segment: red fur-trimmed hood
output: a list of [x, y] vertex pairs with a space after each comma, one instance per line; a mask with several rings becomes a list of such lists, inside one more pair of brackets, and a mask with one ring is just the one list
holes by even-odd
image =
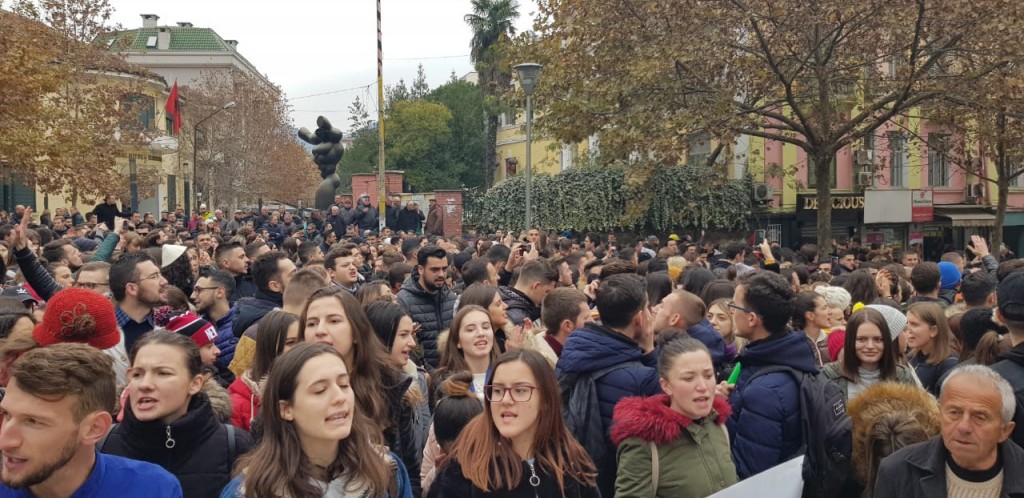
[[[678, 438], [681, 433], [694, 421], [670, 409], [670, 398], [666, 393], [649, 397], [628, 397], [621, 400], [614, 409], [611, 439], [615, 445], [628, 438], [635, 437], [661, 445], [670, 443]], [[725, 398], [717, 396], [713, 399], [713, 408], [711, 414], [717, 424], [723, 424], [731, 413], [731, 408]]]

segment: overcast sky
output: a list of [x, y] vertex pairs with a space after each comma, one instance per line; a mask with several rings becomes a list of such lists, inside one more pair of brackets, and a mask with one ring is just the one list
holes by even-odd
[[[142, 27], [141, 13], [160, 15], [160, 25], [174, 25], [178, 22], [191, 22], [197, 27], [212, 27], [222, 38], [238, 40], [238, 51], [285, 91], [294, 109], [292, 116], [296, 126], [314, 128], [317, 115], [326, 115], [338, 128], [348, 129], [347, 107], [357, 95], [367, 102], [376, 102], [376, 86], [335, 92], [376, 83], [376, 0], [188, 0], [110, 0], [116, 11], [113, 21], [128, 29]], [[382, 0], [382, 19], [385, 84], [393, 84], [401, 78], [410, 83], [415, 76], [417, 65], [422, 63], [432, 88], [444, 83], [453, 71], [460, 77], [473, 69], [468, 57], [471, 32], [462, 17], [471, 11], [470, 0]], [[520, 17], [516, 32], [530, 28], [536, 9], [533, 0], [520, 0]], [[305, 98], [301, 97], [326, 92], [337, 93]], [[376, 113], [376, 106], [369, 105], [370, 114]]]

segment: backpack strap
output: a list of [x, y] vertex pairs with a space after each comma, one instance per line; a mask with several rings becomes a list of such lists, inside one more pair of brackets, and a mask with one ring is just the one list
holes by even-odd
[[227, 432], [228, 446], [227, 445], [229, 461], [234, 462], [236, 454], [236, 445], [235, 430], [235, 426], [231, 424], [223, 424], [226, 428]]
[[595, 383], [608, 374], [614, 371], [626, 368], [644, 366], [643, 364], [637, 361], [630, 361], [617, 364], [592, 372], [590, 375], [592, 379]]
[[658, 490], [660, 473], [660, 458], [656, 443], [652, 441], [648, 441], [648, 445], [650, 446], [652, 459], [652, 478], [653, 494], [656, 498]]
[[97, 451], [102, 453], [104, 447], [107, 440], [110, 435], [119, 424], [115, 423], [111, 425], [111, 426], [101, 440], [97, 443], [96, 447]]
[[234, 425], [225, 422], [224, 426], [227, 430], [227, 459], [233, 462], [234, 460], [234, 455], [236, 455], [237, 451], [234, 447], [234, 429]]

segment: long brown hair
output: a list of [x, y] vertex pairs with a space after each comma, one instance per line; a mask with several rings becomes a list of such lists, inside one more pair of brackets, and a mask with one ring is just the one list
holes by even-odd
[[[526, 364], [533, 373], [537, 383], [534, 396], [540, 396], [539, 403], [540, 407], [533, 444], [533, 453], [536, 462], [556, 478], [564, 496], [565, 476], [583, 485], [593, 487], [596, 481], [596, 467], [581, 445], [570, 434], [565, 426], [559, 411], [546, 408], [562, 406], [558, 383], [548, 362], [538, 352], [519, 349], [504, 353], [494, 363], [486, 383], [490, 384], [495, 372], [504, 364], [520, 361]], [[494, 424], [492, 414], [492, 403], [486, 401], [483, 413], [474, 418], [460, 434], [450, 455], [451, 460], [459, 462], [464, 476], [478, 488], [485, 491], [515, 488], [524, 476], [522, 470], [522, 458], [514, 452], [511, 441], [501, 435]]]
[[[324, 288], [313, 293], [306, 302], [300, 321], [304, 335], [310, 306], [314, 301], [324, 298], [333, 298], [338, 302], [349, 322], [353, 336], [352, 364], [347, 364], [353, 388], [360, 410], [376, 423], [382, 431], [395, 423], [390, 415], [385, 397], [387, 391], [396, 387], [385, 383], [389, 380], [397, 380], [403, 377], [400, 372], [394, 367], [384, 346], [374, 332], [371, 324], [362, 307], [351, 293], [343, 289]], [[374, 442], [383, 443], [382, 434], [377, 433]]]
[[[244, 474], [245, 498], [319, 496], [323, 492], [313, 483], [312, 464], [302, 449], [295, 424], [281, 418], [279, 406], [283, 403], [294, 404], [298, 377], [303, 366], [311, 359], [321, 355], [342, 356], [329, 345], [303, 343], [296, 346], [275, 360], [262, 395], [263, 436], [258, 445], [249, 453], [239, 459], [236, 465], [236, 473]], [[351, 432], [348, 437], [338, 442], [339, 450], [337, 457], [330, 467], [341, 470], [348, 480], [366, 487], [371, 496], [382, 496], [388, 489], [390, 474], [382, 453], [371, 442], [373, 435], [378, 433], [376, 425], [362, 410], [358, 402], [352, 411], [353, 417]]]
[[[471, 312], [479, 312], [489, 317], [487, 309], [477, 305], [460, 305], [459, 311], [455, 315], [451, 323], [445, 343], [441, 347], [439, 366], [432, 377], [444, 380], [441, 374], [468, 371], [469, 367], [466, 363], [463, 350], [458, 347], [460, 336], [459, 331], [464, 320]], [[492, 346], [490, 362], [493, 365], [498, 356], [498, 348], [496, 342]]]
[[[937, 327], [937, 336], [931, 340], [930, 353], [926, 354], [926, 363], [930, 365], [937, 365], [953, 355], [955, 346], [950, 327], [942, 309], [938, 304], [930, 302], [919, 302], [911, 305], [907, 310], [907, 314], [913, 313], [919, 319], [929, 325]], [[915, 350], [914, 354], [920, 354], [925, 355], [925, 351]]]
[[845, 377], [855, 382], [860, 382], [859, 371], [861, 362], [856, 352], [857, 331], [866, 324], [873, 324], [881, 331], [883, 347], [881, 358], [879, 362], [880, 381], [897, 381], [897, 360], [894, 342], [887, 323], [882, 314], [874, 309], [865, 308], [853, 313], [847, 324], [842, 360], [839, 365], [840, 373]]

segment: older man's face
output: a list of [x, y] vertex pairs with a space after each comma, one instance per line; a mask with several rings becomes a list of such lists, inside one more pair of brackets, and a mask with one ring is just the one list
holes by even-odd
[[957, 464], [967, 470], [981, 471], [990, 469], [995, 465], [999, 450], [998, 445], [1007, 440], [1014, 428], [1014, 423], [1008, 420], [1004, 421], [1001, 414], [1002, 398], [994, 382], [978, 379], [966, 374], [962, 374], [953, 377], [943, 386], [940, 404], [941, 432], [944, 444]]

